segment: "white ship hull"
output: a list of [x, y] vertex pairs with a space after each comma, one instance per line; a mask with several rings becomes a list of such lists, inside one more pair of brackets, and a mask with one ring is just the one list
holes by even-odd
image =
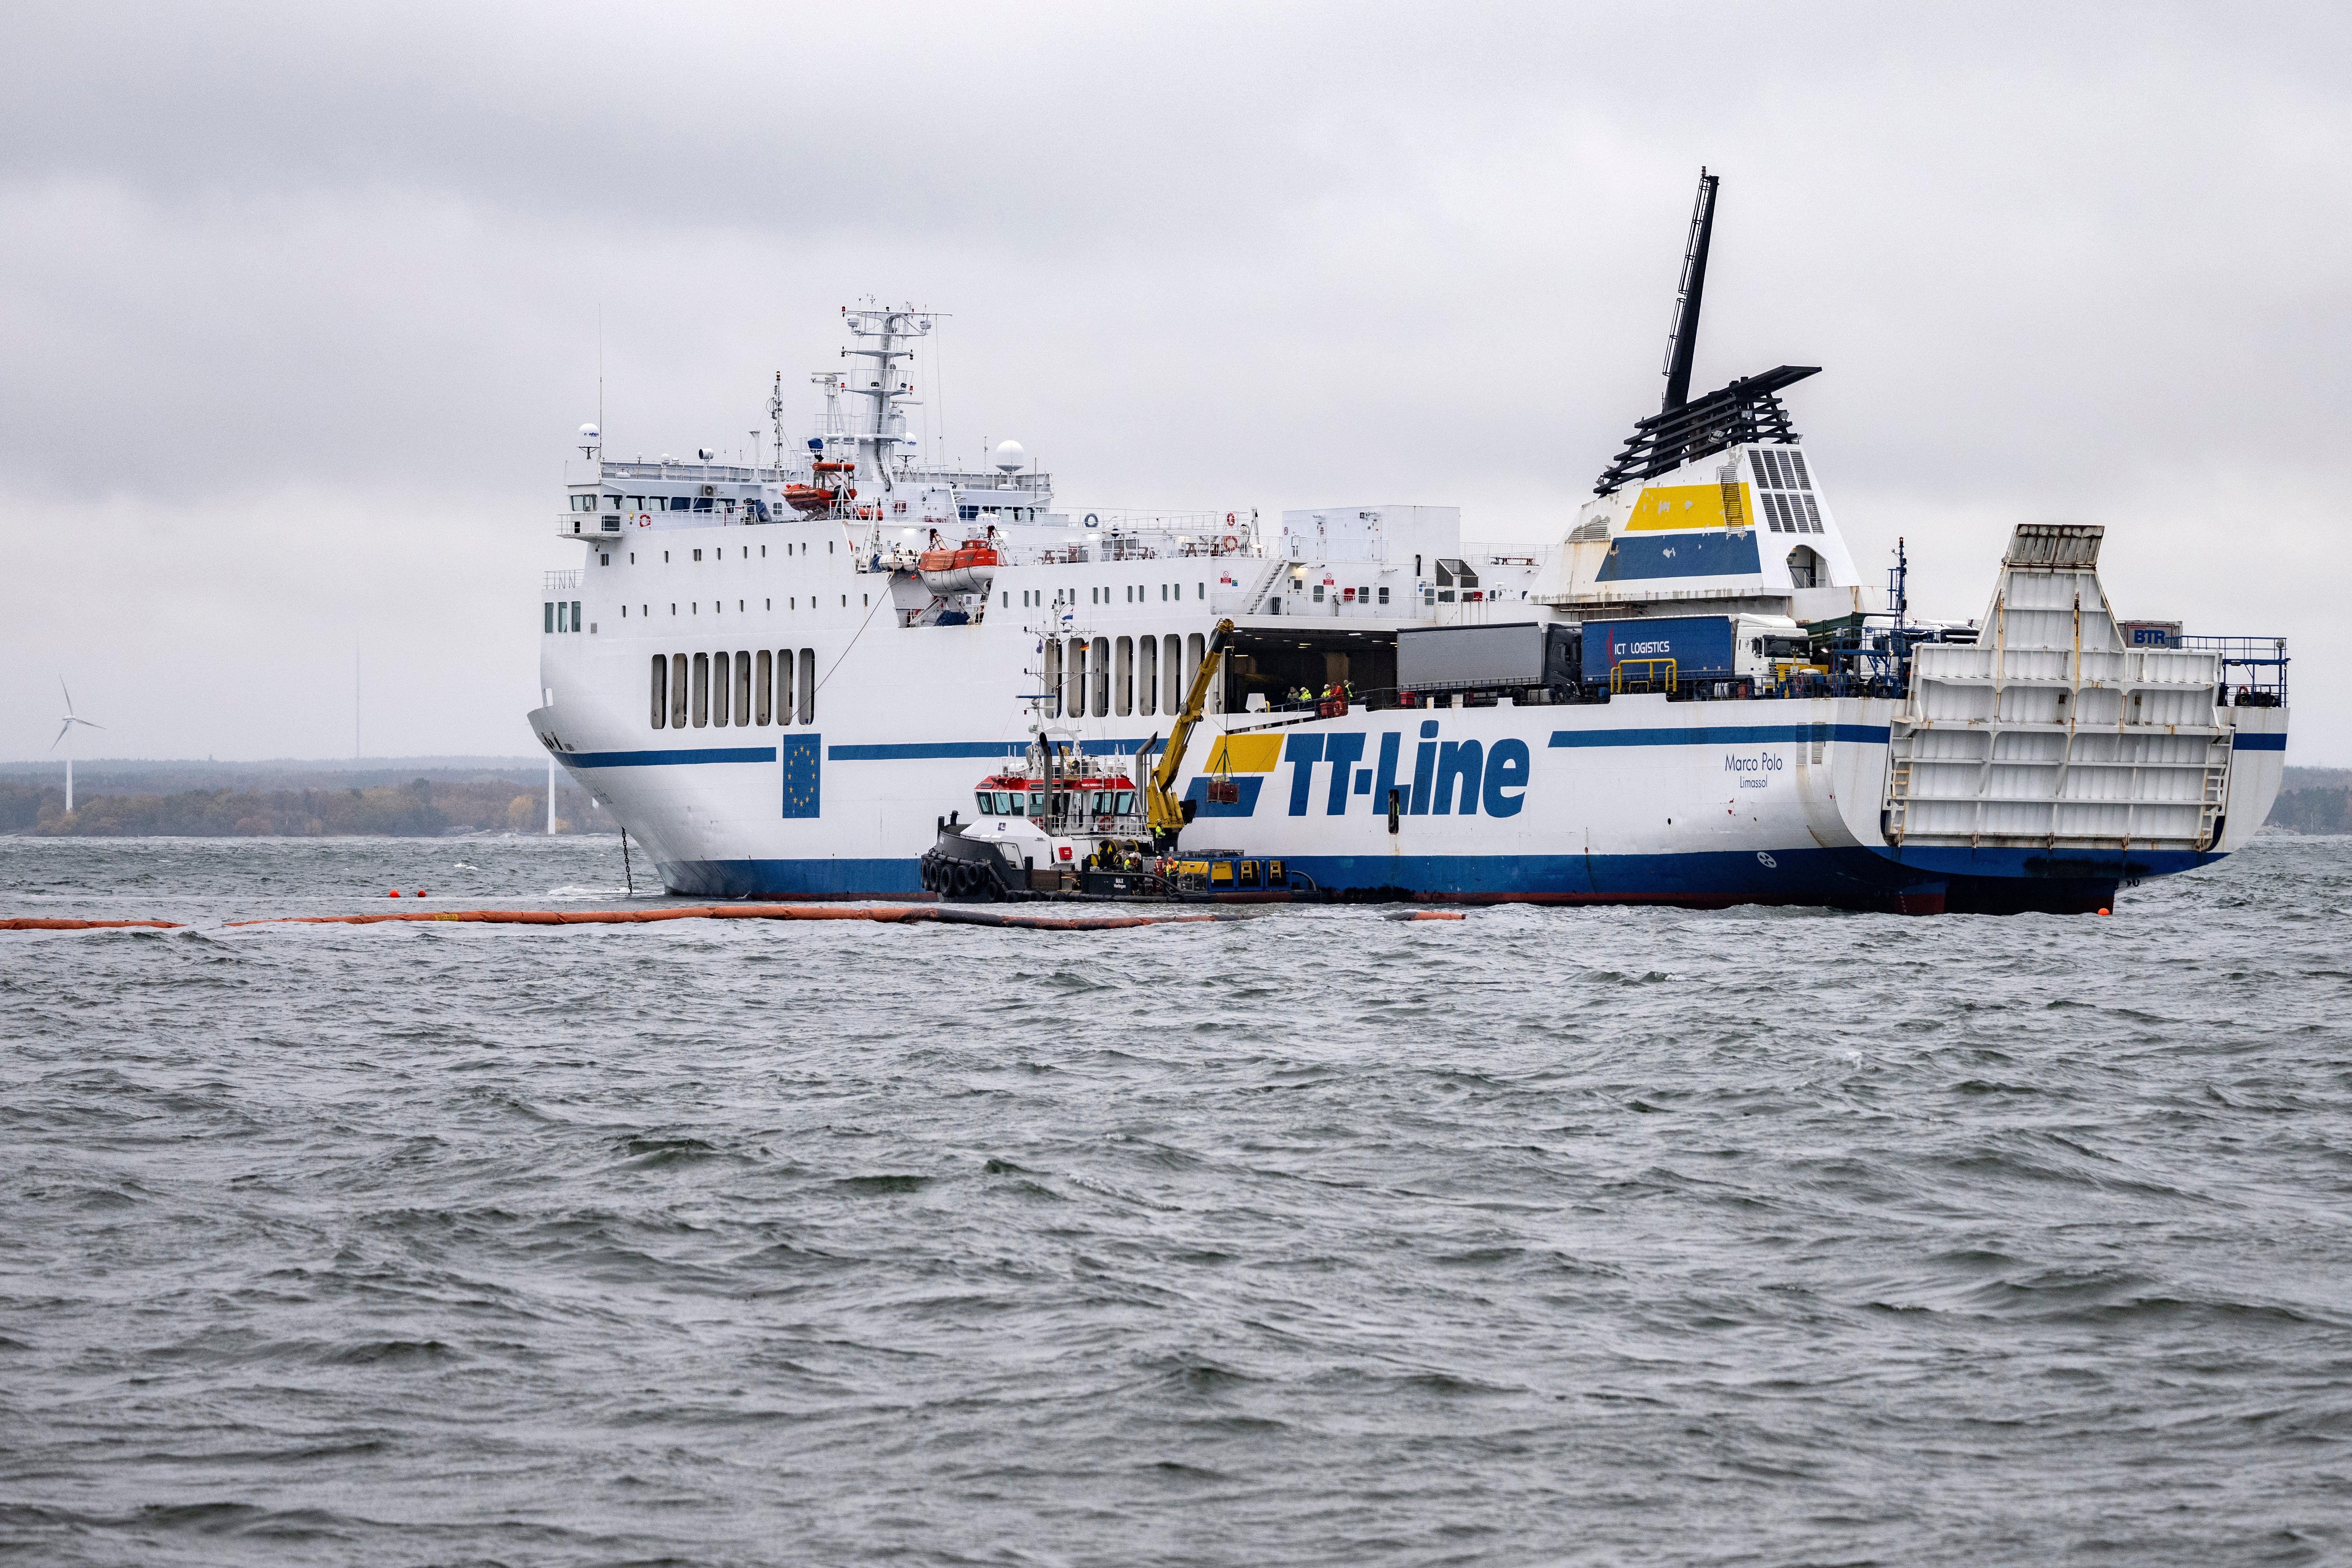
[[[1608, 702], [1395, 709], [1301, 722], [1254, 712], [1213, 715], [1208, 728], [1229, 732], [1238, 804], [1204, 806], [1185, 839], [1281, 859], [1333, 890], [1458, 901], [1792, 903], [1911, 910], [2102, 908], [2120, 884], [2212, 862], [2252, 836], [2278, 785], [2285, 709], [2215, 708], [2204, 690], [2209, 733], [2189, 737], [2229, 759], [2228, 799], [2201, 846], [2196, 800], [2141, 800], [2112, 837], [2023, 829], [1904, 841], [1890, 830], [1890, 736], [1916, 734], [1906, 701], [1872, 697], [1693, 701], [1622, 695]], [[667, 531], [674, 563], [591, 568], [582, 589], [584, 634], [547, 637], [541, 676], [553, 699], [531, 721], [571, 773], [650, 853], [669, 889], [702, 897], [920, 897], [917, 861], [946, 812], [973, 813], [972, 784], [1029, 744], [1042, 634], [1000, 610], [978, 624], [900, 627], [887, 606], [889, 574], [857, 571], [845, 550], [823, 552], [824, 524]], [[807, 721], [652, 728], [650, 668], [656, 654], [805, 649], [821, 679]], [[1124, 603], [1092, 609], [1081, 636], [1108, 641], [1202, 635], [1249, 590], [1224, 588], [1180, 617], [1158, 608], [1157, 589], [1181, 563], [1140, 562], [1000, 569], [1000, 595], [1066, 592], [1082, 605], [1132, 587], [1155, 595], [1128, 615]], [[1127, 717], [1055, 719], [1088, 755], [1131, 755], [1169, 721], [1132, 710]], [[1241, 616], [1242, 627], [1268, 637], [1344, 625], [1374, 636], [1407, 621]], [[1197, 799], [1215, 743], [1196, 747], [1181, 793]], [[759, 556], [756, 539], [817, 545]], [[1386, 811], [1391, 788], [1403, 792], [1396, 832]], [[710, 559], [681, 565], [696, 539]]]

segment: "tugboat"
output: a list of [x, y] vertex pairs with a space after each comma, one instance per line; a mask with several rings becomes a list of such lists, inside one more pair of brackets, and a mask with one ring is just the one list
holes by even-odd
[[[1086, 757], [1073, 731], [1047, 728], [1040, 713], [1020, 767], [987, 774], [974, 787], [977, 819], [963, 823], [960, 808], [939, 819], [937, 843], [920, 858], [920, 885], [945, 900], [966, 901], [1049, 900], [1160, 900], [1270, 902], [1322, 897], [1311, 879], [1283, 863], [1227, 849], [1180, 850], [1178, 841], [1198, 805], [1174, 797], [1174, 784], [1234, 628], [1227, 619], [1213, 634], [1181, 712], [1162, 748], [1156, 734], [1136, 753], [1145, 784], [1139, 789], [1125, 766]], [[1207, 784], [1213, 800], [1220, 780]]]

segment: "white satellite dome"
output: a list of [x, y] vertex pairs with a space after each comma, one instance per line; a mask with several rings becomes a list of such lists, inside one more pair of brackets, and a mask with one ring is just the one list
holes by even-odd
[[1017, 440], [1006, 439], [994, 447], [993, 462], [1002, 472], [1013, 474], [1027, 465], [1027, 456], [1024, 447]]
[[585, 440], [593, 441], [599, 438], [601, 434], [598, 426], [593, 423], [583, 423], [579, 427], [579, 435]]

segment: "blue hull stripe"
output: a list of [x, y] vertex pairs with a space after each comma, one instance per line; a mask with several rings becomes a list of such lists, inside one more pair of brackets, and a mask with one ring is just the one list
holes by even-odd
[[2234, 735], [2232, 744], [2234, 750], [2259, 751], [2284, 751], [2286, 747], [2286, 735], [2283, 732], [2273, 733], [2241, 733]]
[[[979, 742], [841, 744], [827, 747], [828, 761], [887, 761], [1020, 758], [1026, 752], [1027, 741]], [[1090, 740], [1080, 742], [1079, 753], [1091, 756], [1123, 756], [1135, 754], [1146, 742], [1144, 737], [1124, 740]]]
[[559, 761], [573, 769], [736, 763], [773, 763], [778, 753], [772, 746], [707, 749], [559, 753]]
[[[1552, 748], [1673, 745], [1737, 745], [1838, 741], [1884, 744], [1890, 731], [1884, 726], [1818, 723], [1795, 725], [1555, 731], [1549, 741]], [[1024, 742], [833, 745], [827, 748], [828, 761], [892, 761], [1019, 757], [1027, 749]], [[1144, 743], [1144, 738], [1084, 741], [1079, 748], [1083, 755], [1134, 755]]]
[[1628, 747], [1679, 745], [1745, 745], [1837, 741], [1885, 744], [1890, 736], [1887, 727], [1853, 724], [1815, 724], [1571, 731], [1553, 731], [1549, 742], [1550, 748]]
[[827, 760], [835, 762], [978, 759], [991, 760], [1022, 756], [1026, 748], [1026, 742], [987, 742], [898, 743], [885, 744], [836, 744], [827, 747]]
[[[1428, 898], [1472, 901], [1654, 902], [1717, 905], [1755, 902], [1882, 909], [1897, 893], [1939, 895], [1963, 887], [2007, 889], [2030, 899], [2037, 887], [2056, 897], [2110, 896], [2118, 879], [2177, 873], [2221, 859], [2221, 855], [2156, 851], [2076, 857], [2013, 849], [1890, 851], [1854, 847], [1830, 849], [1810, 847], [1770, 850], [1592, 856], [1278, 856], [1326, 889], [1396, 889]], [[662, 866], [665, 880], [676, 891], [701, 897], [903, 897], [919, 894], [918, 862], [908, 858], [702, 861]]]

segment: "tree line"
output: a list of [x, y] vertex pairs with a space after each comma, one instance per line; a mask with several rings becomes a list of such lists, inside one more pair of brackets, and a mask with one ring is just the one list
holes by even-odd
[[[0, 832], [63, 837], [224, 837], [431, 836], [468, 829], [544, 833], [547, 820], [545, 790], [520, 791], [505, 781], [435, 782], [418, 778], [406, 784], [367, 788], [203, 789], [168, 794], [79, 795], [74, 812], [66, 814], [61, 786], [0, 782]], [[580, 790], [565, 783], [557, 791], [557, 831], [566, 833], [614, 831], [614, 823]]]

